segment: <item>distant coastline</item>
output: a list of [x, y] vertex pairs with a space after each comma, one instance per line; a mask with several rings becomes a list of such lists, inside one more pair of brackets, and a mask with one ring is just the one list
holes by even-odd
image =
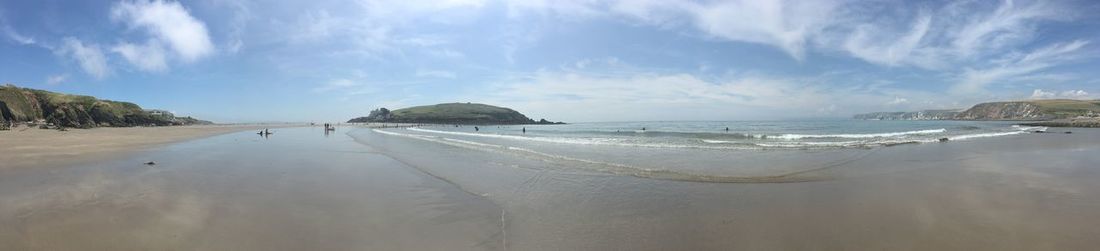
[[1031, 121], [1020, 125], [1059, 127], [1100, 127], [1100, 100], [1079, 100], [1054, 99], [1048, 100], [1013, 101], [980, 103], [968, 109], [930, 110], [907, 112], [877, 112], [853, 115], [853, 119], [872, 120], [966, 120], [989, 121]]
[[372, 110], [367, 116], [350, 119], [347, 123], [412, 123], [435, 124], [483, 124], [506, 125], [539, 124], [566, 124], [562, 122], [552, 122], [545, 119], [534, 120], [519, 112], [509, 108], [475, 103], [444, 103], [442, 104], [420, 106], [391, 110], [384, 108]]

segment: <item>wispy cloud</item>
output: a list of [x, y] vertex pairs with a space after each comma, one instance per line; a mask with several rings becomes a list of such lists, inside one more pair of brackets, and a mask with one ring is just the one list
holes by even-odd
[[576, 121], [639, 120], [658, 118], [669, 119], [719, 119], [776, 117], [778, 113], [790, 117], [823, 116], [836, 116], [838, 111], [850, 112], [849, 108], [866, 107], [877, 107], [883, 103], [870, 103], [888, 97], [886, 93], [861, 91], [854, 88], [840, 87], [827, 88], [816, 78], [792, 78], [746, 75], [731, 75], [712, 80], [689, 74], [673, 73], [638, 72], [619, 74], [607, 74], [570, 71], [544, 71], [503, 81], [484, 92], [492, 94], [486, 99], [492, 102], [508, 105], [545, 116]]
[[112, 51], [121, 55], [129, 62], [142, 70], [156, 72], [160, 72], [167, 69], [166, 53], [164, 48], [155, 40], [152, 40], [143, 45], [137, 45], [123, 42], [111, 48]]
[[110, 69], [106, 58], [97, 44], [87, 44], [77, 39], [70, 37], [63, 39], [63, 45], [55, 49], [54, 53], [68, 58], [77, 62], [84, 71], [90, 75], [98, 79], [102, 79], [110, 73]]
[[64, 82], [68, 79], [68, 74], [61, 74], [57, 75], [54, 75], [48, 76], [46, 80], [46, 84], [49, 85], [53, 86], [54, 85], [58, 85]]
[[415, 75], [418, 77], [442, 78], [447, 79], [453, 79], [457, 77], [456, 73], [450, 71], [434, 70], [424, 70], [422, 69], [417, 71]]
[[1025, 76], [1029, 74], [1088, 56], [1076, 52], [1089, 43], [1083, 40], [1078, 40], [1073, 42], [1054, 44], [1024, 54], [1018, 53], [1011, 53], [994, 60], [996, 66], [980, 69], [969, 69], [964, 72], [959, 83], [952, 87], [952, 91], [963, 93], [971, 93], [983, 91], [986, 86], [995, 82], [1013, 78]]
[[12, 27], [7, 25], [0, 22], [0, 30], [2, 30], [5, 36], [17, 43], [24, 45], [28, 45], [35, 44], [36, 40], [31, 37], [23, 35], [19, 33]]

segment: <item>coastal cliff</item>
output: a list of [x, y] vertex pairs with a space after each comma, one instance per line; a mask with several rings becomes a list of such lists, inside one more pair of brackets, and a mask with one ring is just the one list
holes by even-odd
[[98, 99], [90, 96], [72, 95], [19, 87], [10, 84], [0, 86], [0, 129], [5, 129], [15, 123], [48, 123], [60, 127], [80, 128], [141, 126], [152, 125], [160, 126], [175, 125], [212, 124], [211, 122], [196, 119], [189, 117], [177, 117], [167, 111], [153, 110], [146, 110], [133, 103]]
[[1055, 116], [1043, 112], [1039, 105], [1028, 102], [991, 102], [989, 103], [981, 103], [956, 115], [954, 119], [961, 120], [1039, 120], [1054, 119]]
[[856, 119], [899, 120], [1047, 120], [1086, 117], [1100, 117], [1100, 100], [1076, 100], [1054, 99], [1052, 100], [1040, 100], [996, 102], [981, 103], [961, 112], [951, 112], [947, 110], [933, 110], [917, 112], [885, 112], [862, 114], [858, 114], [852, 117]]
[[873, 120], [947, 120], [952, 119], [961, 112], [958, 110], [923, 110], [925, 111], [907, 112], [878, 112], [863, 114], [858, 114], [853, 117], [854, 119]]
[[394, 110], [393, 111], [383, 108], [372, 110], [368, 116], [351, 119], [349, 123], [379, 122], [388, 123], [424, 123], [447, 124], [563, 124], [559, 122], [552, 122], [542, 119], [536, 121], [512, 109], [483, 104], [469, 103], [445, 103], [441, 104], [413, 107]]

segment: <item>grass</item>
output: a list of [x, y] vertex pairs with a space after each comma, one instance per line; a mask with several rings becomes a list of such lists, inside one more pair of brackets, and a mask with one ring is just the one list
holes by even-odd
[[504, 121], [527, 120], [527, 117], [511, 109], [483, 104], [469, 103], [446, 103], [442, 104], [412, 107], [395, 110], [391, 112], [396, 119], [400, 120], [415, 121], [419, 120], [436, 121], [449, 121], [453, 120], [472, 121]]
[[1090, 112], [1095, 113], [1100, 113], [1100, 100], [1079, 100], [1057, 99], [1053, 99], [1049, 100], [1040, 100], [1026, 101], [1029, 103], [1039, 106], [1044, 113], [1050, 114], [1060, 118], [1073, 117], [1086, 114]]

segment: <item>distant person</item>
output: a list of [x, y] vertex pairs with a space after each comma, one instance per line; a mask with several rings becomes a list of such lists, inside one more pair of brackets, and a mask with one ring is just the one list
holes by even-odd
[[729, 127], [726, 127], [725, 130], [726, 131], [728, 132], [729, 131]]
[[475, 131], [479, 131], [479, 127], [475, 126], [474, 129], [475, 127]]
[[640, 130], [642, 131], [646, 131], [646, 128], [644, 127]]
[[525, 135], [526, 130], [524, 126], [522, 129], [523, 134], [524, 133]]

